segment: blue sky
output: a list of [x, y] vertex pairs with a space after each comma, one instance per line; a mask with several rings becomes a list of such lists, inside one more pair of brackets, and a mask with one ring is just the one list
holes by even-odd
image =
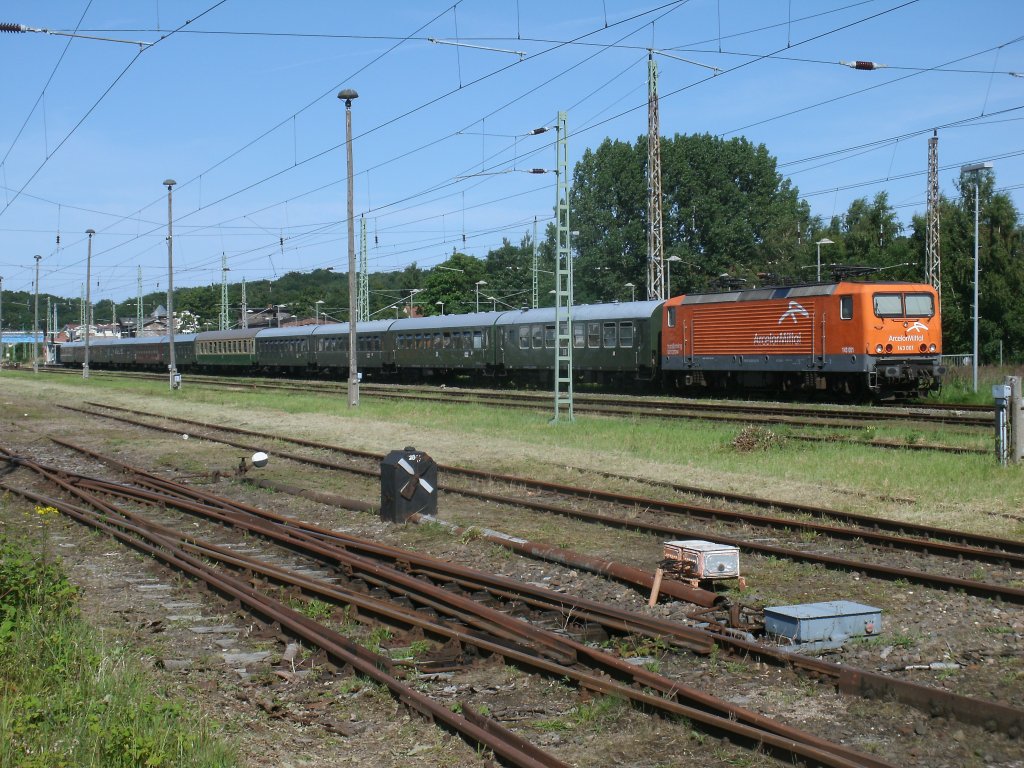
[[[523, 173], [523, 169], [555, 167], [554, 131], [530, 136], [531, 129], [554, 126], [559, 109], [568, 112], [570, 165], [607, 137], [631, 141], [647, 131], [647, 48], [658, 53], [661, 134], [704, 132], [765, 144], [817, 215], [841, 214], [855, 198], [886, 192], [905, 223], [924, 210], [928, 136], [938, 126], [941, 191], [953, 197], [960, 164], [993, 158], [998, 186], [1009, 190], [1020, 210], [1024, 168], [1024, 79], [1024, 54], [1024, 4], [1013, 0], [692, 0], [685, 2], [602, 0], [463, 0], [356, 3], [255, 0], [7, 0], [1, 21], [129, 43], [40, 33], [0, 34], [0, 64], [5, 75], [4, 109], [0, 113], [0, 268], [5, 290], [32, 290], [34, 254], [42, 254], [40, 286], [44, 292], [77, 298], [86, 279], [87, 229], [93, 228], [92, 301], [134, 299], [140, 266], [144, 292], [167, 289], [167, 195], [161, 181], [173, 177], [175, 286], [220, 283], [222, 254], [227, 256], [231, 281], [270, 279], [295, 270], [347, 266], [344, 107], [335, 95], [343, 87], [360, 92], [353, 104], [356, 218], [366, 215], [371, 272], [437, 264], [457, 249], [481, 257], [507, 237], [514, 243], [550, 218], [555, 199], [555, 176]], [[889, 67], [859, 72], [837, 62], [867, 59]]]

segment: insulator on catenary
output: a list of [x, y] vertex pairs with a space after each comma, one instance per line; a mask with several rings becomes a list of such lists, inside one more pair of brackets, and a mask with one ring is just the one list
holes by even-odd
[[874, 70], [884, 68], [886, 68], [888, 65], [875, 62], [858, 60], [850, 62], [844, 61], [838, 62], [842, 65], [859, 70]]
[[21, 24], [13, 23], [0, 22], [0, 32], [16, 33], [29, 31], [27, 27]]

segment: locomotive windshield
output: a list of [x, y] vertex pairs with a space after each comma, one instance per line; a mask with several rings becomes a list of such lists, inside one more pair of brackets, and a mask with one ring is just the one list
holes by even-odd
[[927, 293], [876, 293], [873, 297], [874, 311], [876, 316], [880, 318], [928, 317], [934, 316], [934, 304], [932, 295]]

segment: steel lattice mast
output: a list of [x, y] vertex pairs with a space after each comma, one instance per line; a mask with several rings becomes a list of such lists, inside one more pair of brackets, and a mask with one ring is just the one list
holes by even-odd
[[358, 322], [369, 322], [368, 256], [367, 235], [367, 226], [365, 217], [361, 215], [360, 222], [360, 250], [358, 284]]
[[653, 56], [653, 52], [649, 52], [648, 155], [647, 169], [648, 183], [648, 252], [647, 275], [647, 299], [652, 300], [665, 300], [662, 201], [659, 104], [657, 89], [657, 66]]
[[221, 287], [220, 314], [219, 319], [219, 331], [228, 330], [230, 326], [228, 296], [228, 281], [227, 276], [229, 269], [227, 265], [226, 253], [222, 252], [222, 257], [221, 274], [222, 272]]
[[142, 270], [140, 265], [137, 269], [137, 294], [136, 319], [135, 336], [138, 337], [142, 335], [143, 321], [143, 293]]
[[573, 406], [572, 358], [573, 354], [571, 313], [573, 301], [573, 268], [570, 245], [567, 125], [567, 113], [561, 110], [558, 114], [556, 152], [556, 195], [557, 227], [555, 310], [556, 323], [554, 413], [553, 422], [557, 422], [563, 414], [570, 421], [574, 421]]
[[940, 245], [940, 204], [938, 174], [938, 159], [937, 150], [938, 144], [937, 129], [928, 142], [928, 178], [927, 201], [926, 258], [926, 273], [925, 278], [934, 288], [939, 295], [941, 304], [941, 268]]

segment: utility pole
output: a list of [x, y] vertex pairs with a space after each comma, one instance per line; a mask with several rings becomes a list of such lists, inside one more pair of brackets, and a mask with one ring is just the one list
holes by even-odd
[[83, 379], [89, 379], [90, 345], [90, 329], [92, 316], [91, 305], [91, 261], [92, 239], [95, 234], [94, 229], [87, 229], [86, 233], [88, 237], [87, 266], [85, 293], [82, 311], [83, 321], [82, 326], [85, 332], [84, 343]]
[[3, 322], [2, 309], [3, 287], [3, 277], [0, 275], [0, 370], [2, 370], [4, 357], [3, 338]]
[[347, 164], [347, 222], [348, 244], [349, 337], [348, 341], [349, 363], [348, 385], [347, 390], [349, 407], [359, 406], [359, 382], [357, 348], [358, 294], [355, 258], [354, 231], [354, 204], [351, 107], [352, 100], [358, 97], [358, 93], [352, 89], [344, 89], [336, 96], [345, 103], [346, 160]]
[[551, 423], [557, 423], [564, 409], [566, 418], [573, 422], [573, 334], [571, 320], [573, 300], [573, 268], [571, 252], [569, 217], [569, 191], [567, 125], [567, 112], [559, 111], [557, 123], [556, 161], [556, 201], [557, 223], [555, 332], [555, 367], [554, 416]]
[[168, 195], [168, 232], [167, 236], [168, 254], [167, 316], [169, 339], [169, 387], [171, 391], [177, 389], [180, 383], [176, 366], [175, 351], [175, 325], [173, 309], [173, 244], [172, 221], [172, 189], [176, 182], [172, 179], [167, 179], [162, 184], [167, 187]]
[[39, 338], [38, 339], [39, 331], [39, 296], [39, 265], [42, 255], [35, 255], [34, 258], [36, 262], [35, 279], [34, 325], [33, 328], [34, 353], [33, 358], [33, 372], [38, 374]]
[[926, 260], [926, 281], [931, 284], [939, 296], [939, 304], [941, 308], [941, 269], [940, 246], [940, 203], [938, 173], [938, 156], [937, 149], [938, 145], [937, 130], [933, 130], [933, 135], [928, 142], [928, 176], [927, 199]]
[[665, 300], [662, 204], [659, 104], [657, 89], [657, 66], [651, 50], [649, 54], [648, 151], [647, 174], [648, 178], [648, 249], [647, 294], [648, 300]]

